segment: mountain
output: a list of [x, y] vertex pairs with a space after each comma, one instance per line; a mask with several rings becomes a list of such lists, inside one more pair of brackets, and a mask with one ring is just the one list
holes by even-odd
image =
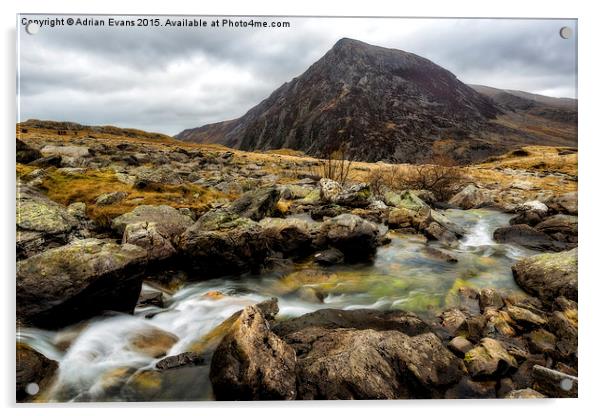
[[501, 152], [516, 144], [533, 144], [539, 140], [536, 134], [522, 132], [513, 125], [500, 124], [495, 121], [508, 110], [490, 98], [458, 80], [454, 74], [426, 59], [408, 52], [370, 45], [360, 41], [343, 38], [301, 75], [284, 84], [240, 118], [185, 130], [174, 137], [181, 140], [205, 143], [218, 143], [245, 150], [264, 150], [282, 148], [301, 150], [311, 155], [321, 157], [345, 146], [354, 158], [367, 161], [386, 160], [400, 162], [417, 162], [430, 160], [435, 153], [444, 153], [461, 162], [468, 162]]

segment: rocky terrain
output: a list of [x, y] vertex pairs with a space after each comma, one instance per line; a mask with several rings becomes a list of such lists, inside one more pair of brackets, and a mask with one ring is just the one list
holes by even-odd
[[509, 92], [487, 87], [464, 85], [454, 74], [426, 59], [408, 52], [370, 45], [360, 41], [344, 38], [302, 74], [276, 89], [271, 95], [239, 118], [185, 130], [175, 136], [181, 140], [200, 143], [217, 143], [242, 150], [296, 149], [316, 157], [324, 157], [343, 146], [357, 160], [420, 163], [428, 162], [437, 154], [443, 153], [462, 163], [480, 161], [489, 156], [502, 154], [517, 146], [538, 145], [576, 146], [576, 102], [533, 95], [522, 92]]
[[[152, 133], [31, 120], [17, 125], [17, 329], [17, 397], [19, 401], [356, 399], [576, 397], [577, 393], [577, 292], [577, 152], [575, 148], [533, 146], [516, 149], [478, 164], [459, 168], [465, 177], [461, 187], [444, 201], [426, 189], [375, 189], [373, 173], [380, 169], [416, 167], [381, 163], [353, 163], [347, 183], [342, 184], [319, 174], [322, 161], [296, 152], [248, 152], [212, 145], [183, 142]], [[397, 293], [409, 294], [405, 274], [423, 255], [436, 271], [433, 279], [455, 276], [444, 297], [410, 312], [394, 303], [355, 302], [375, 291], [380, 300]], [[490, 241], [485, 248], [466, 243], [481, 223], [460, 223], [457, 219], [472, 212], [504, 219], [484, 236]], [[393, 275], [351, 273], [380, 262], [383, 252], [408, 255], [414, 263], [390, 264]], [[491, 273], [509, 279], [505, 287], [487, 287]], [[464, 115], [470, 117], [481, 112], [477, 106]], [[476, 262], [474, 269], [466, 263], [467, 254]], [[116, 367], [103, 368], [107, 356]], [[422, 277], [426, 269], [415, 266]]]

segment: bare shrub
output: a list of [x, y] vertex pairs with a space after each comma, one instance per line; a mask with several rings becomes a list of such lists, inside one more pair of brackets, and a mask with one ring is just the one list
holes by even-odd
[[314, 173], [318, 176], [336, 181], [342, 186], [344, 187], [349, 177], [353, 162], [351, 154], [348, 146], [342, 145], [336, 150], [329, 153], [327, 158], [319, 160], [318, 164], [314, 168]]
[[398, 175], [399, 166], [383, 166], [371, 170], [367, 177], [367, 181], [373, 194], [377, 197], [383, 198], [388, 189], [394, 190], [398, 188], [394, 185], [398, 182], [395, 179]]
[[431, 159], [430, 163], [419, 165], [382, 167], [374, 170], [370, 173], [369, 178], [371, 188], [377, 195], [381, 196], [386, 188], [396, 191], [411, 189], [421, 189], [431, 191], [439, 201], [446, 201], [452, 196], [464, 187], [467, 183], [468, 179], [460, 167], [456, 165], [454, 160], [443, 155], [437, 155]]

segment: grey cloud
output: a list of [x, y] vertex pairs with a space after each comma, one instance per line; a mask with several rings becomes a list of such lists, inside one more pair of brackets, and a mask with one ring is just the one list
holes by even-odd
[[21, 119], [38, 118], [76, 121], [89, 124], [115, 124], [174, 134], [186, 128], [237, 117], [266, 97], [283, 83], [300, 74], [319, 58], [341, 37], [350, 37], [381, 46], [400, 49], [419, 54], [450, 70], [464, 82], [574, 97], [576, 79], [575, 40], [562, 40], [557, 33], [561, 26], [577, 27], [574, 21], [543, 20], [361, 19], [281, 18], [292, 22], [292, 29], [233, 29], [211, 30], [196, 28], [94, 28], [66, 27], [43, 30], [36, 36], [21, 35], [20, 64]]

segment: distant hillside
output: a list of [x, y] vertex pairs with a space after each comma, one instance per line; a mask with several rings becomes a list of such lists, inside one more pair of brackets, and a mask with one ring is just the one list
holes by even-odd
[[122, 136], [134, 138], [141, 138], [163, 140], [168, 139], [172, 139], [172, 137], [164, 134], [148, 132], [141, 130], [129, 128], [121, 128], [113, 126], [92, 126], [84, 125], [72, 122], [41, 120], [31, 119], [17, 124], [17, 129], [23, 129], [32, 128], [45, 129], [64, 133], [73, 132], [86, 131], [95, 132], [99, 134], [105, 134], [117, 136]]

